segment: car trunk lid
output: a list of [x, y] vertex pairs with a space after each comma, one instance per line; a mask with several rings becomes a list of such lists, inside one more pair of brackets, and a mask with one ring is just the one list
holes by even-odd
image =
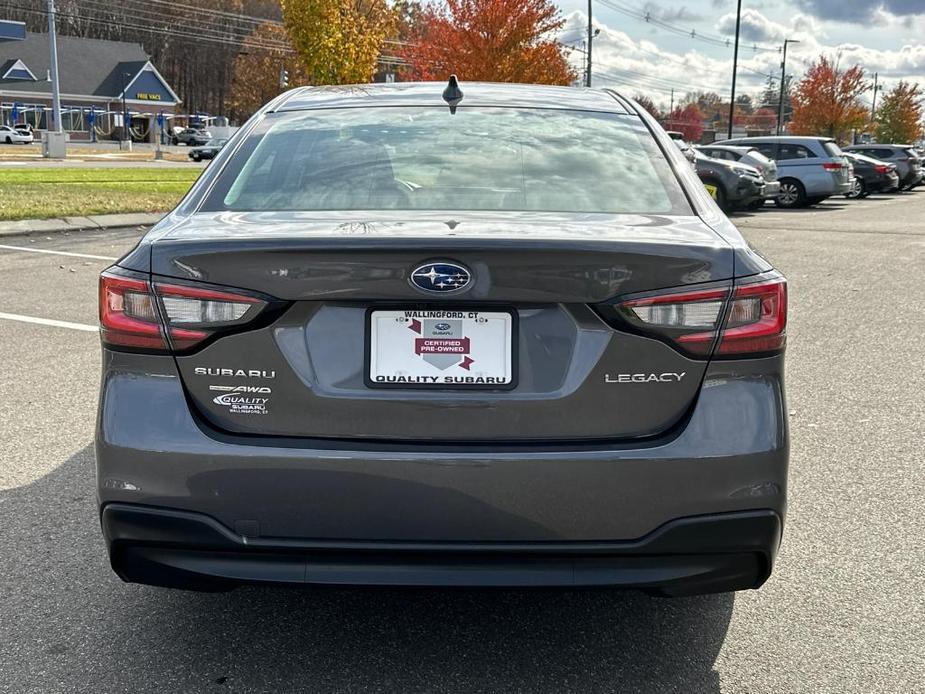
[[[683, 417], [696, 397], [706, 361], [689, 358], [662, 341], [617, 328], [605, 321], [596, 307], [620, 296], [673, 287], [730, 282], [734, 273], [732, 248], [697, 218], [617, 215], [503, 214], [492, 217], [427, 215], [414, 221], [379, 213], [370, 221], [357, 215], [239, 214], [220, 213], [193, 217], [160, 237], [152, 246], [153, 275], [255, 291], [292, 303], [274, 323], [223, 337], [196, 353], [176, 358], [193, 406], [214, 426], [234, 433], [315, 438], [356, 438], [399, 441], [572, 441], [646, 437], [663, 433]], [[506, 321], [512, 379], [503, 385], [480, 383], [377, 383], [370, 380], [370, 343], [376, 311], [395, 311], [379, 316], [408, 322], [397, 334], [414, 373], [461, 373], [460, 360], [473, 353], [440, 359], [428, 354], [420, 330], [446, 329], [442, 339], [468, 350], [475, 324], [465, 317], [473, 313]], [[472, 273], [472, 284], [460, 293], [445, 295], [423, 292], [409, 281], [416, 269], [440, 262], [455, 263]]]

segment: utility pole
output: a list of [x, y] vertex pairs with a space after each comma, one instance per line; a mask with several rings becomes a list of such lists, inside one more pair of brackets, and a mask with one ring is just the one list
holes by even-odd
[[735, 37], [734, 56], [732, 77], [731, 100], [729, 113], [728, 134], [728, 139], [731, 139], [733, 135], [733, 124], [735, 108], [736, 84], [737, 63], [739, 46], [741, 17], [741, 10], [742, 0], [738, 0], [737, 4], [736, 25]]
[[672, 116], [674, 108], [674, 90], [672, 87], [670, 94], [670, 106], [668, 114], [668, 124], [670, 130], [671, 128]]
[[779, 103], [777, 125], [777, 135], [781, 134], [783, 126], [783, 117], [784, 97], [786, 81], [786, 74], [785, 76], [786, 65], [787, 47], [789, 43], [799, 43], [799, 40], [785, 39], [783, 46], [782, 60], [781, 65], [781, 77]]
[[876, 106], [877, 94], [879, 88], [878, 83], [878, 73], [875, 72], [874, 79], [873, 94], [873, 98], [872, 102], [870, 122], [873, 123], [875, 119]]
[[50, 51], [50, 73], [52, 85], [52, 112], [54, 131], [59, 133], [62, 132], [61, 111], [58, 72], [58, 66], [56, 40], [56, 25], [54, 0], [47, 0], [48, 30], [48, 36]]
[[586, 87], [590, 88], [592, 81], [592, 50], [593, 34], [592, 11], [592, 0], [588, 0], [587, 23], [588, 21], [587, 57]]

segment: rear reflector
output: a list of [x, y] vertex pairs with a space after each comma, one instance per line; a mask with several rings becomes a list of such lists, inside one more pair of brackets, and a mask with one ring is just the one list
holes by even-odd
[[669, 293], [621, 302], [615, 307], [619, 315], [637, 329], [667, 341], [691, 356], [705, 357], [711, 354], [724, 357], [777, 353], [784, 350], [787, 300], [786, 280], [777, 276], [769, 280], [735, 286], [730, 297], [728, 288]]
[[110, 269], [102, 274], [100, 280], [100, 317], [103, 342], [107, 345], [157, 351], [184, 351], [200, 345], [213, 336], [248, 324], [262, 312], [269, 302], [252, 295], [190, 285], [156, 283], [152, 285], [142, 274]]

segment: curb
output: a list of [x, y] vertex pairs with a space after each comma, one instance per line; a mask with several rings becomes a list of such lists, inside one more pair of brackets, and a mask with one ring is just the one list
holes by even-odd
[[81, 231], [154, 225], [164, 217], [167, 213], [128, 213], [122, 214], [102, 215], [45, 219], [32, 219], [0, 222], [0, 238], [28, 235], [38, 233], [77, 232]]

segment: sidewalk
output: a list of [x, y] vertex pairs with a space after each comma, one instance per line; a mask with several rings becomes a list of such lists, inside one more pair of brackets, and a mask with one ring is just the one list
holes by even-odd
[[101, 215], [82, 217], [70, 217], [46, 219], [30, 219], [14, 221], [0, 221], [0, 238], [4, 237], [26, 235], [34, 233], [47, 233], [69, 231], [96, 230], [101, 229], [153, 225], [166, 215], [162, 213], [127, 213], [125, 214]]

